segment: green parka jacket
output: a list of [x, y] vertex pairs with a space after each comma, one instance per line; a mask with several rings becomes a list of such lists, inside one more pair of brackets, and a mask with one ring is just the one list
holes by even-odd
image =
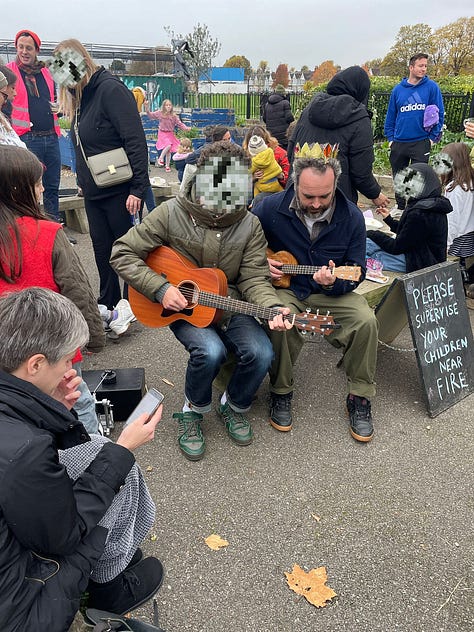
[[110, 261], [112, 266], [124, 280], [150, 300], [156, 302], [156, 294], [167, 281], [165, 277], [151, 270], [144, 262], [150, 252], [163, 245], [170, 247], [199, 267], [215, 267], [221, 269], [228, 279], [228, 296], [266, 307], [272, 307], [282, 305], [272, 285], [266, 255], [267, 243], [258, 218], [243, 208], [229, 214], [214, 216], [207, 210], [184, 195], [176, 198], [163, 203], [146, 216], [141, 224], [134, 227], [114, 243]]

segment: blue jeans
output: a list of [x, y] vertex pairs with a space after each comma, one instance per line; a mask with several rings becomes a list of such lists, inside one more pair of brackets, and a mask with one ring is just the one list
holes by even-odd
[[183, 320], [176, 321], [170, 325], [170, 329], [190, 354], [186, 372], [185, 395], [195, 411], [201, 413], [210, 412], [212, 400], [212, 384], [229, 352], [235, 354], [237, 365], [228, 383], [227, 394], [229, 403], [236, 412], [246, 412], [250, 408], [253, 397], [267, 373], [273, 358], [273, 349], [270, 341], [262, 326], [252, 317], [244, 315], [235, 315], [222, 327], [214, 325], [203, 328], [198, 328]]
[[154, 195], [151, 186], [150, 186], [145, 190], [144, 203], [146, 204], [148, 212], [151, 212], [156, 206]]
[[58, 194], [60, 183], [61, 161], [59, 142], [58, 138], [55, 132], [46, 136], [37, 136], [30, 132], [20, 136], [29, 149], [44, 165], [43, 182], [44, 189], [43, 196], [43, 203], [45, 211], [53, 220], [60, 222], [59, 209]]
[[376, 259], [382, 262], [383, 269], [398, 272], [406, 272], [406, 260], [404, 254], [391, 254], [385, 251], [373, 241], [369, 237], [366, 240], [366, 257]]

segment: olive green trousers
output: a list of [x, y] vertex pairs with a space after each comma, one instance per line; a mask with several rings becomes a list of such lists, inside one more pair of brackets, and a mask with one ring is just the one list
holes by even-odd
[[[290, 308], [292, 313], [302, 313], [309, 307], [313, 313], [319, 309], [320, 313], [325, 315], [328, 310], [340, 327], [325, 337], [334, 347], [342, 349], [343, 353], [342, 364], [347, 377], [347, 392], [361, 397], [370, 398], [375, 394], [375, 379], [378, 339], [378, 324], [374, 313], [363, 297], [352, 292], [347, 294], [333, 297], [323, 294], [313, 294], [300, 301], [291, 290], [278, 289], [280, 304]], [[293, 368], [304, 343], [304, 336], [294, 327], [286, 332], [269, 331], [275, 354], [274, 360], [269, 371], [271, 392], [278, 394], [287, 394], [295, 389]]]

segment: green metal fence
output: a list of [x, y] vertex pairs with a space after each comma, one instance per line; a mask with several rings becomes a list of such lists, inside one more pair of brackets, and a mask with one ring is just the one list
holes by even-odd
[[[234, 110], [237, 123], [244, 119], [261, 119], [264, 105], [271, 93], [259, 93], [251, 92], [247, 94], [199, 94], [199, 102], [195, 93], [186, 93], [183, 105], [190, 108], [198, 107], [203, 108], [225, 108]], [[469, 114], [471, 103], [474, 98], [474, 93], [458, 94], [444, 93], [443, 97], [445, 109], [445, 124], [447, 129], [452, 132], [461, 132], [463, 128], [463, 121]], [[390, 93], [373, 93], [369, 99], [369, 108], [374, 114], [373, 122], [374, 136], [377, 141], [384, 138], [383, 129]], [[293, 113], [299, 113], [307, 102], [307, 94], [302, 93], [289, 93], [288, 97]]]

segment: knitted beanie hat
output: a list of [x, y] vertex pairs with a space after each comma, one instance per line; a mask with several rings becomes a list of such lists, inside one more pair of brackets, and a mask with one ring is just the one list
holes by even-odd
[[278, 94], [285, 95], [286, 93], [285, 87], [281, 84], [278, 84], [275, 88], [275, 92]]
[[0, 89], [7, 87], [8, 83], [6, 78], [4, 74], [0, 72]]
[[262, 138], [256, 135], [252, 135], [250, 139], [248, 146], [248, 151], [251, 156], [254, 156], [268, 148], [266, 144]]
[[41, 41], [38, 35], [34, 32], [30, 30], [26, 29], [22, 29], [16, 34], [14, 42], [16, 47], [18, 40], [21, 36], [27, 36], [29, 35], [34, 40], [36, 49], [39, 51], [41, 46]]

